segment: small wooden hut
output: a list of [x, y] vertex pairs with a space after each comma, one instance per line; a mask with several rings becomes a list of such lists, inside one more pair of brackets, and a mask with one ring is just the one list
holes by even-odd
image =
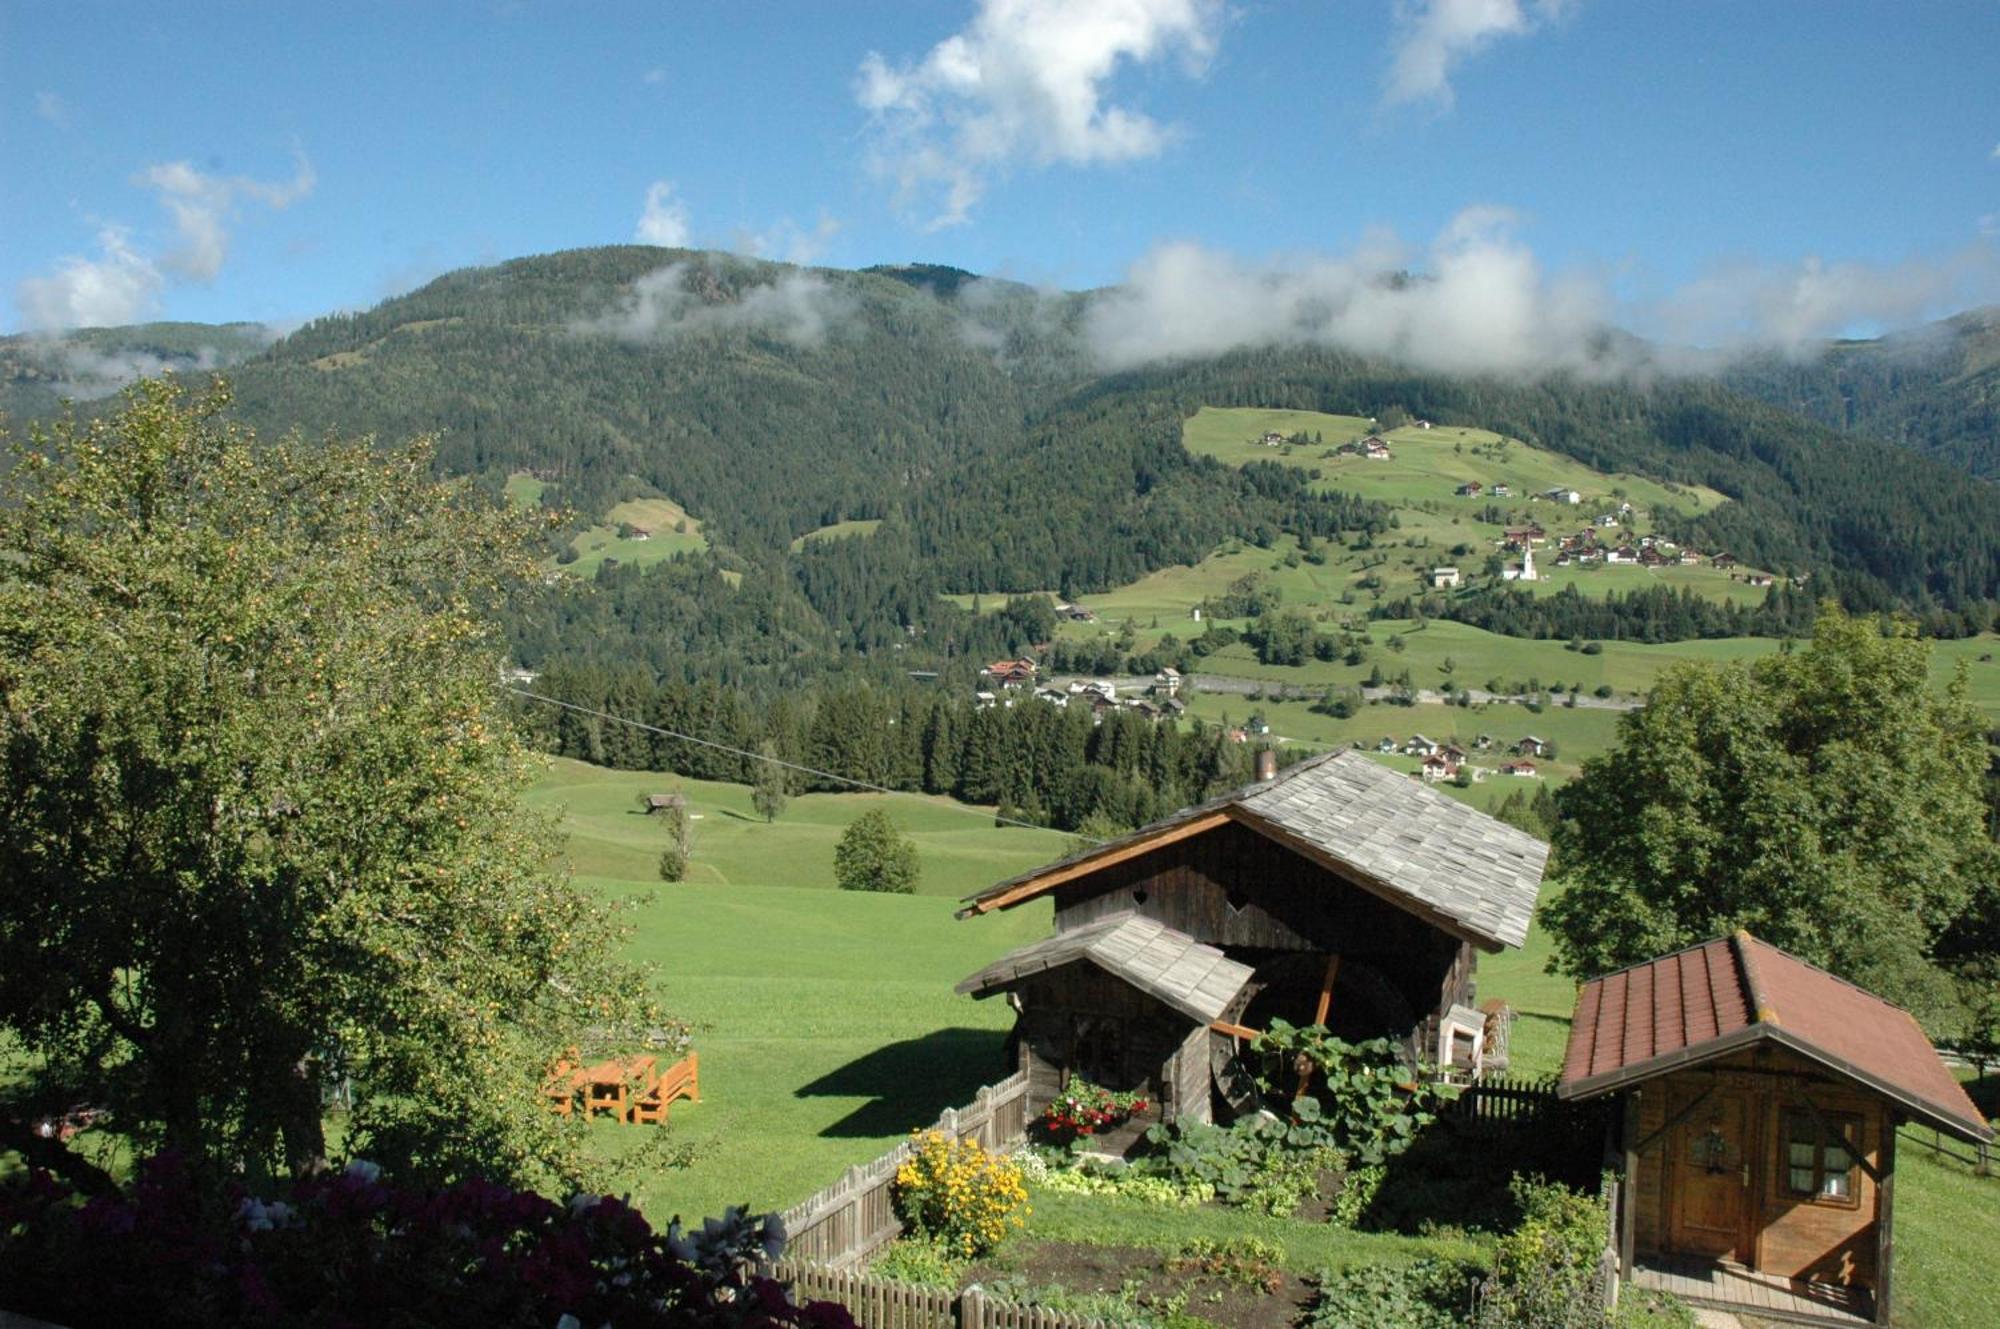
[[1359, 754], [1344, 752], [1309, 761], [970, 897], [961, 918], [1053, 897], [1056, 934], [1002, 958], [960, 983], [957, 990], [982, 997], [1005, 991], [1018, 1012], [1015, 1043], [1020, 1067], [1031, 1074], [1030, 1111], [1039, 1112], [1076, 1076], [1118, 1091], [1145, 1091], [1163, 1119], [1212, 1120], [1246, 1104], [1235, 1062], [1240, 1039], [1275, 1015], [1300, 1025], [1320, 1020], [1341, 1037], [1400, 1039], [1411, 1062], [1479, 1073], [1486, 1019], [1474, 1006], [1476, 954], [1523, 943], [1548, 852], [1541, 842]]
[[1889, 1323], [1892, 1264], [1892, 1200], [1898, 1126], [1913, 1121], [1979, 1144], [1994, 1134], [1908, 1012], [1742, 932], [1598, 978], [1580, 990], [1558, 1094], [1571, 1101], [1617, 1095], [1624, 1109], [1615, 1125], [1622, 1175], [1615, 1222], [1620, 1280], [1667, 1291], [1696, 1304], [1802, 1323]]

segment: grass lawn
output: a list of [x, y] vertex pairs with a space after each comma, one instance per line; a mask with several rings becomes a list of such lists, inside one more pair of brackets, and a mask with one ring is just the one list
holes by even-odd
[[921, 894], [957, 899], [1063, 854], [1068, 837], [1058, 832], [993, 825], [990, 812], [945, 799], [863, 794], [808, 794], [792, 798], [783, 816], [769, 825], [754, 813], [748, 786], [688, 779], [657, 773], [609, 770], [558, 758], [526, 796], [531, 805], [561, 812], [570, 837], [571, 864], [581, 876], [660, 886], [656, 865], [667, 840], [663, 821], [640, 812], [637, 803], [646, 794], [679, 789], [689, 800], [694, 855], [684, 884], [835, 890], [832, 853], [841, 832], [862, 812], [881, 806], [919, 848]]
[[1907, 1135], [1898, 1151], [1895, 1196], [1894, 1322], [1905, 1329], [1985, 1329], [1996, 1322], [1991, 1276], [1996, 1258], [2000, 1258], [2000, 1177], [1975, 1175], [1971, 1168], [1910, 1144]]
[[504, 487], [504, 492], [508, 502], [517, 507], [529, 508], [539, 505], [547, 483], [527, 472], [515, 472], [509, 475]]
[[[1409, 426], [1380, 434], [1393, 454], [1386, 460], [1321, 454], [1369, 433], [1367, 420], [1305, 411], [1203, 407], [1183, 424], [1183, 442], [1189, 451], [1238, 465], [1260, 459], [1322, 472], [1324, 486], [1400, 505], [1435, 499], [1462, 506], [1467, 513], [1492, 501], [1536, 516], [1544, 523], [1584, 518], [1628, 500], [1641, 514], [1668, 507], [1692, 514], [1710, 509], [1727, 499], [1715, 490], [1662, 483], [1634, 475], [1601, 473], [1574, 459], [1476, 428]], [[1457, 497], [1453, 489], [1465, 482], [1508, 485], [1512, 492], [1507, 498]], [[1317, 442], [1289, 449], [1264, 446], [1260, 440], [1266, 431], [1317, 436]], [[1558, 486], [1577, 490], [1583, 500], [1575, 506], [1535, 497]]]
[[1488, 1254], [1485, 1240], [1468, 1236], [1411, 1236], [1392, 1233], [1359, 1232], [1325, 1223], [1309, 1223], [1270, 1217], [1252, 1210], [1207, 1207], [1185, 1210], [1144, 1204], [1124, 1196], [1054, 1193], [1037, 1188], [1031, 1190], [1032, 1215], [1028, 1236], [1042, 1240], [1122, 1245], [1174, 1252], [1197, 1238], [1220, 1243], [1231, 1238], [1254, 1237], [1279, 1244], [1285, 1252], [1283, 1267], [1303, 1275], [1364, 1265], [1402, 1266], [1424, 1257], [1477, 1261]]
[[[708, 547], [706, 537], [701, 531], [700, 524], [669, 498], [625, 500], [608, 509], [603, 521], [574, 536], [571, 544], [579, 556], [575, 561], [557, 566], [580, 577], [591, 577], [607, 558], [640, 566], [665, 561], [678, 553], [699, 551]], [[650, 532], [645, 538], [619, 536], [620, 526], [626, 524]]]
[[856, 519], [842, 521], [817, 528], [793, 540], [790, 547], [793, 552], [799, 551], [809, 542], [873, 535], [881, 523], [880, 519]]
[[[955, 898], [1060, 854], [1064, 836], [992, 825], [983, 811], [941, 800], [838, 795], [802, 795], [770, 826], [752, 817], [746, 786], [680, 780], [695, 814], [695, 869], [683, 884], [661, 883], [654, 871], [664, 832], [632, 807], [638, 796], [675, 783], [668, 777], [556, 761], [528, 795], [531, 804], [560, 813], [570, 834], [570, 857], [584, 885], [628, 903], [632, 957], [655, 968], [665, 1009], [696, 1023], [704, 1102], [673, 1106], [669, 1130], [699, 1151], [691, 1169], [632, 1173], [624, 1183], [654, 1217], [717, 1215], [730, 1202], [780, 1209], [809, 1195], [999, 1077], [1002, 1042], [1013, 1016], [1004, 1003], [956, 996], [952, 985], [999, 955], [1047, 933], [1050, 915], [1046, 904], [961, 923], [952, 917]], [[879, 804], [917, 841], [924, 872], [921, 895], [888, 897], [833, 888], [832, 842], [859, 810]], [[615, 1159], [647, 1138], [636, 1128], [602, 1120], [593, 1125], [593, 1145]]]

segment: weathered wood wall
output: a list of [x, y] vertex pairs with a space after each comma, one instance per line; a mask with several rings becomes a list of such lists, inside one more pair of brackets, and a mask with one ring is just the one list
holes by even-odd
[[[1155, 1105], [1116, 1130], [1098, 1138], [1095, 1147], [1104, 1152], [1121, 1153], [1137, 1145], [1146, 1128], [1165, 1117], [1177, 1102], [1172, 1062], [1197, 1026], [1191, 1018], [1088, 963], [1077, 963], [1036, 975], [1020, 984], [1021, 1013], [1016, 1023], [1022, 1071], [1027, 1075], [1029, 1116], [1036, 1115], [1062, 1092], [1072, 1074], [1118, 1092], [1144, 1091]], [[1204, 1082], [1202, 1107], [1208, 1106]]]
[[[1430, 1022], [1434, 1042], [1435, 1015], [1471, 997], [1475, 951], [1457, 939], [1375, 894], [1239, 824], [1230, 823], [1111, 866], [1056, 890], [1056, 929], [1060, 932], [1126, 909], [1153, 918], [1248, 963], [1263, 965], [1286, 954], [1337, 954], [1379, 972], [1409, 1008], [1413, 1021]], [[1298, 980], [1308, 986], [1304, 1010], [1285, 1014], [1297, 1024], [1310, 1020], [1318, 972]], [[1377, 1028], [1371, 1032], [1406, 1036], [1418, 1030]]]

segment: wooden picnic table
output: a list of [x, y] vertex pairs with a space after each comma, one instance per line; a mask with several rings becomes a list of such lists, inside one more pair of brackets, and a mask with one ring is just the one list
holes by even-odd
[[573, 1111], [580, 1094], [586, 1115], [609, 1113], [621, 1120], [655, 1122], [664, 1119], [665, 1105], [673, 1097], [700, 1097], [692, 1053], [668, 1071], [674, 1092], [663, 1100], [658, 1092], [662, 1082], [656, 1055], [643, 1054], [629, 1058], [611, 1058], [580, 1068], [567, 1058], [556, 1062], [542, 1088], [552, 1112], [568, 1117]]

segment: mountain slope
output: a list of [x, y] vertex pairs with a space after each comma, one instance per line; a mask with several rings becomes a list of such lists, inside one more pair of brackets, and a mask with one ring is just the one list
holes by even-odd
[[172, 372], [195, 372], [232, 367], [264, 351], [278, 334], [261, 324], [241, 322], [228, 324], [154, 323], [120, 327], [79, 329], [55, 336], [25, 334], [0, 337], [0, 415], [19, 420], [52, 415], [64, 398], [88, 400], [108, 395], [137, 377]]
[[[631, 245], [560, 253], [453, 273], [366, 312], [315, 321], [233, 371], [240, 414], [260, 428], [400, 435], [441, 429], [441, 463], [500, 487], [509, 473], [529, 470], [547, 482], [546, 498], [597, 518], [619, 499], [667, 495], [696, 517], [726, 567], [784, 569], [847, 643], [861, 645], [900, 628], [867, 617], [902, 613], [934, 592], [1102, 588], [1205, 553], [1223, 538], [1304, 528], [1321, 538], [1383, 522], [1380, 509], [1312, 493], [1296, 471], [1223, 467], [1180, 446], [1180, 422], [1204, 405], [1287, 407], [1369, 416], [1395, 405], [1442, 422], [1493, 429], [1609, 470], [1710, 487], [1733, 500], [1688, 522], [1686, 534], [1766, 568], [1803, 573], [1858, 606], [1960, 611], [2000, 599], [2000, 492], [1942, 464], [1898, 452], [1889, 484], [1880, 447], [1709, 379], [1664, 379], [1654, 384], [1437, 377], [1323, 348], [1257, 351], [1106, 375], [1093, 370], [1086, 325], [1093, 295], [1051, 295], [945, 268], [910, 266], [843, 272]], [[882, 521], [867, 540], [791, 542], [832, 523]]]
[[1909, 332], [1874, 340], [1833, 343], [1803, 361], [1773, 356], [1758, 357], [1731, 368], [1722, 378], [1733, 389], [1797, 412], [1821, 423], [1908, 447], [1989, 479], [2000, 477], [2000, 307], [1988, 307]]

